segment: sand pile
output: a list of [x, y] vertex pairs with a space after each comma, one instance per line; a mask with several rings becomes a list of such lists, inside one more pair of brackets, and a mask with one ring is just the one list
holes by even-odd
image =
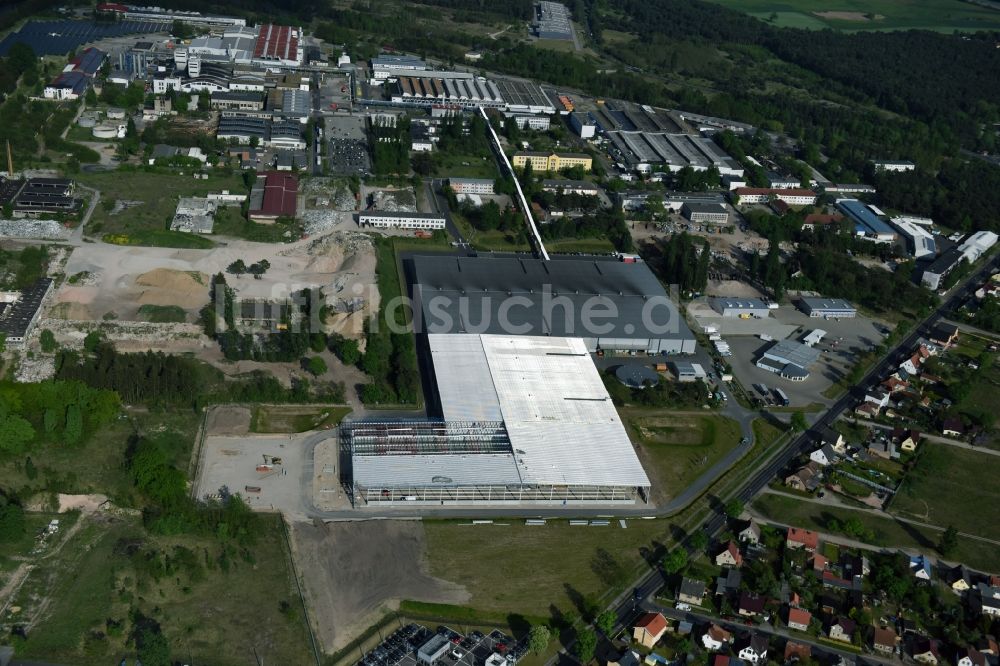
[[135, 281], [136, 286], [142, 288], [137, 300], [138, 304], [150, 304], [167, 306], [173, 305], [188, 309], [199, 308], [207, 302], [209, 278], [205, 273], [181, 271], [163, 268], [158, 268], [138, 276]]

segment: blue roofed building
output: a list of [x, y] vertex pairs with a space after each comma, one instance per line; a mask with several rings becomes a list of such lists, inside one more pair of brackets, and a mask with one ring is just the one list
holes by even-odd
[[883, 220], [867, 205], [857, 199], [841, 199], [836, 201], [836, 205], [855, 225], [857, 235], [876, 242], [894, 242], [897, 236], [896, 232], [888, 223]]
[[70, 65], [72, 65], [73, 71], [79, 71], [89, 76], [94, 76], [100, 69], [106, 57], [106, 53], [93, 47], [83, 50], [77, 57], [70, 61]]
[[63, 100], [75, 100], [84, 94], [91, 84], [94, 76], [100, 69], [107, 55], [104, 51], [94, 48], [88, 48], [71, 61], [57, 77], [44, 88], [43, 95], [46, 99]]

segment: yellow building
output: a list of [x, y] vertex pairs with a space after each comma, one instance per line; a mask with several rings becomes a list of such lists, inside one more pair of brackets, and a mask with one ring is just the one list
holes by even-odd
[[592, 158], [585, 154], [567, 153], [519, 152], [514, 154], [512, 163], [515, 168], [523, 168], [529, 161], [534, 171], [544, 172], [548, 171], [555, 172], [567, 168], [582, 166], [584, 170], [589, 172], [592, 167]]

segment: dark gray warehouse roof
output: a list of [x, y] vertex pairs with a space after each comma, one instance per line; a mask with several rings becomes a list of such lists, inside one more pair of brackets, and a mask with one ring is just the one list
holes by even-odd
[[[564, 337], [644, 339], [692, 339], [693, 335], [658, 281], [646, 264], [597, 259], [561, 259], [546, 261], [531, 258], [497, 257], [414, 256], [409, 259], [417, 304], [423, 315], [416, 323], [419, 332], [440, 333], [484, 333], [518, 335], [548, 335]], [[500, 321], [504, 315], [509, 325]]]

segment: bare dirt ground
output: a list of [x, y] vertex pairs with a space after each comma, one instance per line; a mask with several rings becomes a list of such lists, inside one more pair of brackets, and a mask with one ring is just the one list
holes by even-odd
[[[283, 245], [236, 241], [208, 250], [116, 246], [102, 243], [86, 244], [75, 249], [64, 269], [67, 276], [82, 274], [86, 278], [75, 284], [65, 283], [54, 296], [46, 317], [80, 321], [103, 321], [105, 317], [119, 321], [135, 321], [141, 305], [180, 306], [192, 322], [208, 300], [209, 276], [224, 271], [229, 264], [241, 258], [247, 265], [266, 258], [271, 267], [262, 278], [226, 276], [239, 298], [281, 299], [305, 287], [321, 287], [335, 310], [344, 309], [349, 302], [361, 316], [378, 307], [377, 290], [374, 286], [376, 261], [371, 240], [359, 232], [337, 231], [326, 235]], [[362, 328], [352, 320], [342, 334], [359, 336]]]
[[362, 521], [322, 524], [295, 523], [291, 525], [292, 547], [297, 567], [305, 583], [304, 588], [318, 640], [323, 651], [329, 653], [341, 648], [367, 627], [375, 623], [384, 612], [397, 607], [402, 598], [429, 602], [459, 604], [467, 602], [471, 595], [462, 587], [433, 577], [426, 572], [424, 528], [419, 521]]
[[248, 435], [251, 419], [251, 409], [237, 406], [219, 406], [211, 409], [206, 420], [206, 431], [208, 435], [229, 436]]
[[706, 289], [706, 293], [711, 296], [738, 298], [762, 298], [763, 294], [753, 286], [743, 282], [735, 280], [709, 280]]

